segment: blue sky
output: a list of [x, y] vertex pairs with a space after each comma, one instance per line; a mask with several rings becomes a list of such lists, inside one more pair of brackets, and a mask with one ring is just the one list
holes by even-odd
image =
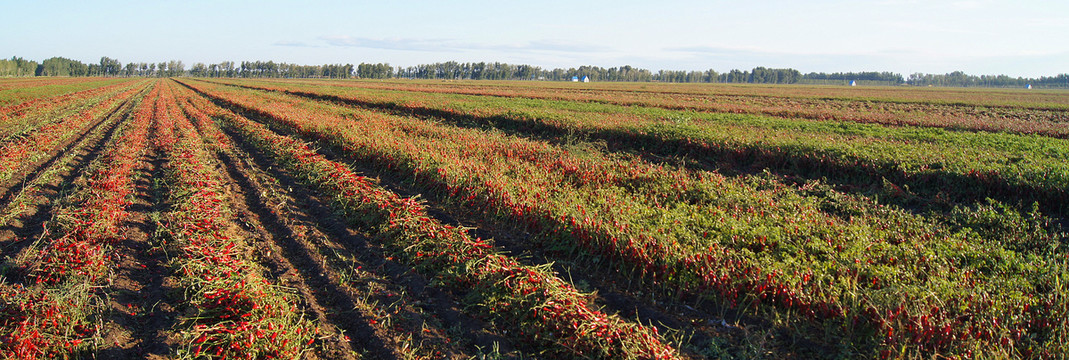
[[795, 68], [803, 72], [878, 71], [941, 73], [959, 70], [972, 74], [1002, 74], [1031, 77], [1069, 72], [1069, 1], [902, 0], [846, 1], [541, 1], [289, 1], [8, 1], [0, 9], [0, 57], [18, 56], [39, 61], [56, 55], [96, 63], [102, 55], [123, 61], [157, 62], [176, 59], [186, 63], [255, 60], [271, 60], [304, 64], [382, 62], [403, 66], [451, 60], [521, 63], [549, 68], [594, 65], [607, 67], [629, 65], [657, 70], [749, 69], [758, 66]]

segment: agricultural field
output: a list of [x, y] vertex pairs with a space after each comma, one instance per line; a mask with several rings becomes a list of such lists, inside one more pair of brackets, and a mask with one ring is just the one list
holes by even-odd
[[1059, 359], [1069, 354], [1069, 91], [921, 88], [460, 81], [177, 78], [0, 79], [0, 358], [303, 359], [645, 359], [982, 358]]

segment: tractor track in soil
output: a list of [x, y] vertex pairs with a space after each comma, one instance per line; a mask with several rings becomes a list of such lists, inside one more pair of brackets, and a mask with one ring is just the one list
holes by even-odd
[[113, 359], [167, 359], [176, 343], [172, 330], [178, 318], [181, 299], [181, 290], [177, 285], [177, 280], [171, 273], [166, 254], [158, 236], [158, 226], [154, 215], [166, 211], [160, 191], [154, 180], [162, 177], [163, 155], [154, 151], [142, 160], [142, 167], [135, 181], [135, 196], [133, 202], [127, 209], [129, 216], [123, 225], [125, 230], [121, 241], [114, 246], [116, 267], [107, 291], [108, 307], [104, 337], [105, 346], [98, 354], [100, 358]]
[[296, 289], [303, 299], [307, 316], [313, 317], [327, 330], [326, 351], [319, 357], [335, 359], [354, 359], [353, 350], [341, 337], [340, 329], [348, 333], [360, 334], [361, 344], [366, 348], [372, 348], [376, 354], [387, 354], [390, 348], [373, 337], [363, 336], [374, 332], [366, 324], [347, 320], [360, 315], [339, 311], [329, 314], [327, 309], [351, 309], [356, 307], [352, 299], [341, 297], [330, 297], [331, 294], [343, 294], [338, 283], [319, 275], [326, 273], [305, 254], [297, 252], [301, 245], [296, 244], [296, 232], [284, 218], [289, 217], [285, 209], [271, 209], [261, 195], [264, 188], [242, 163], [229, 154], [216, 152], [224, 171], [220, 171], [229, 187], [230, 207], [242, 228], [257, 239], [257, 252], [272, 278], [277, 280], [279, 284]]

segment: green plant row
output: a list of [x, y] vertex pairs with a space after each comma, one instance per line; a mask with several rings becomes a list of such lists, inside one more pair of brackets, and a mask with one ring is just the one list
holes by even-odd
[[[734, 179], [707, 172], [665, 171], [636, 159], [620, 159], [583, 146], [560, 147], [488, 131], [453, 127], [413, 118], [337, 106], [289, 96], [188, 81], [187, 85], [233, 107], [255, 114], [278, 129], [292, 131], [339, 150], [355, 159], [410, 178], [416, 186], [462, 206], [485, 209], [484, 216], [499, 223], [535, 232], [537, 241], [599, 258], [608, 258], [654, 288], [669, 288], [673, 293], [712, 299], [774, 318], [779, 314], [824, 327], [861, 351], [906, 351], [919, 354], [960, 354], [982, 350], [1023, 357], [1056, 350], [1065, 327], [1055, 321], [1065, 310], [1063, 289], [1055, 279], [1066, 271], [1059, 236], [1040, 215], [1023, 215], [999, 203], [956, 210], [966, 224], [952, 228], [903, 211], [822, 188], [795, 189], [761, 177]], [[986, 224], [1005, 212], [1004, 232], [988, 233]]]
[[[643, 107], [693, 111], [763, 115], [799, 119], [827, 120], [831, 119], [854, 122], [893, 125], [910, 125], [976, 131], [986, 131], [1037, 134], [1062, 138], [1069, 136], [1069, 106], [1050, 94], [1004, 91], [995, 94], [976, 90], [957, 93], [932, 92], [914, 88], [909, 90], [891, 89], [851, 89], [839, 94], [834, 87], [779, 86], [775, 87], [690, 86], [677, 84], [667, 87], [653, 87], [649, 89], [638, 86], [605, 87], [545, 86], [512, 83], [488, 85], [478, 83], [438, 84], [422, 82], [371, 82], [287, 80], [267, 80], [286, 84], [327, 85], [337, 88], [354, 88], [396, 90], [412, 93], [434, 93], [599, 103], [633, 107]], [[263, 84], [262, 80], [240, 80], [240, 83]], [[913, 100], [895, 99], [896, 95], [922, 98]]]
[[157, 135], [155, 144], [167, 160], [164, 171], [170, 209], [164, 216], [163, 226], [177, 252], [171, 261], [183, 287], [190, 312], [184, 315], [178, 332], [183, 341], [175, 350], [178, 358], [240, 359], [299, 358], [312, 347], [319, 328], [302, 316], [295, 295], [267, 281], [254, 259], [253, 250], [256, 244], [250, 242], [236, 226], [228, 207], [227, 190], [217, 171], [217, 161], [207, 149], [193, 125], [181, 112], [171, 82], [164, 82], [157, 110]]
[[471, 238], [465, 230], [442, 224], [429, 216], [423, 205], [384, 189], [355, 174], [344, 165], [328, 160], [301, 142], [275, 134], [267, 128], [238, 115], [224, 111], [215, 119], [267, 153], [319, 191], [334, 198], [336, 204], [356, 224], [368, 230], [397, 256], [426, 274], [452, 287], [472, 291], [470, 297], [478, 311], [521, 342], [546, 355], [555, 357], [632, 359], [675, 358], [675, 350], [661, 342], [653, 329], [627, 322], [589, 307], [590, 299], [543, 267], [524, 266], [498, 253], [484, 240]]
[[33, 86], [17, 86], [0, 90], [0, 114], [7, 115], [7, 111], [16, 108], [24, 108], [38, 105], [35, 100], [59, 96], [63, 96], [84, 91], [97, 89], [115, 84], [137, 82], [139, 79], [121, 78], [112, 78], [108, 79], [96, 78], [67, 78], [63, 79], [50, 79], [32, 82]]
[[104, 307], [100, 287], [114, 264], [110, 249], [121, 236], [123, 222], [127, 216], [128, 197], [134, 192], [133, 178], [143, 159], [152, 116], [155, 88], [137, 105], [132, 119], [123, 123], [116, 136], [77, 184], [77, 190], [65, 199], [55, 213], [55, 221], [51, 223], [39, 242], [16, 261], [21, 281], [6, 280], [2, 283], [5, 293], [0, 306], [0, 358], [45, 359], [75, 357], [102, 346], [99, 340], [99, 321]]
[[500, 129], [550, 138], [574, 137], [605, 142], [612, 148], [688, 160], [724, 171], [752, 172], [766, 169], [785, 176], [797, 176], [807, 179], [826, 179], [832, 183], [857, 188], [888, 181], [917, 196], [916, 202], [942, 204], [944, 208], [977, 202], [988, 196], [1010, 204], [1038, 202], [1044, 211], [1063, 217], [1069, 207], [1069, 140], [1032, 135], [950, 131], [939, 128], [904, 126], [886, 126], [838, 121], [820, 121], [774, 118], [751, 115], [710, 113], [551, 100], [402, 92], [354, 88], [285, 84], [245, 80], [238, 84], [337, 101], [360, 106], [437, 119], [464, 126]]
[[8, 119], [0, 122], [0, 144], [5, 144], [30, 136], [39, 129], [63, 121], [72, 116], [96, 106], [100, 103], [120, 96], [121, 93], [128, 92], [134, 89], [144, 89], [149, 81], [141, 81], [137, 82], [125, 82], [59, 96], [39, 99], [35, 101], [22, 111]]
[[107, 118], [109, 113], [117, 111], [124, 102], [136, 94], [144, 92], [145, 88], [141, 82], [140, 87], [133, 87], [121, 92], [108, 93], [96, 98], [89, 99], [85, 106], [76, 108], [73, 112], [58, 115], [55, 120], [36, 128], [9, 141], [0, 144], [0, 183], [6, 182], [16, 176], [27, 168], [52, 155], [63, 145]]

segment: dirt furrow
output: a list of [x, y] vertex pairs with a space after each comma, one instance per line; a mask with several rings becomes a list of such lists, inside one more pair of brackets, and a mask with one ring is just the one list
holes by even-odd
[[105, 343], [99, 354], [100, 358], [117, 359], [164, 359], [170, 356], [175, 339], [171, 336], [173, 327], [179, 314], [180, 289], [175, 286], [176, 282], [170, 271], [167, 258], [157, 230], [157, 216], [163, 211], [160, 192], [155, 182], [160, 177], [164, 160], [160, 154], [154, 153], [149, 156], [136, 181], [136, 197], [128, 208], [129, 218], [123, 225], [126, 229], [120, 242], [115, 245], [115, 260], [118, 265], [110, 279], [107, 298], [110, 311], [107, 318], [103, 336]]
[[[223, 166], [221, 173], [230, 185], [230, 205], [243, 228], [260, 241], [259, 253], [273, 278], [279, 279], [279, 284], [296, 289], [306, 301], [306, 311], [320, 323], [326, 336], [320, 357], [334, 359], [354, 359], [352, 346], [344, 339], [342, 332], [365, 335], [375, 333], [365, 322], [348, 321], [360, 315], [337, 309], [352, 309], [356, 307], [352, 299], [341, 297], [330, 297], [329, 295], [343, 293], [337, 284], [323, 276], [328, 270], [317, 265], [309, 256], [309, 249], [301, 247], [294, 238], [302, 235], [282, 218], [291, 216], [285, 209], [269, 207], [263, 195], [264, 188], [245, 165], [229, 154], [220, 153]], [[390, 354], [390, 348], [375, 336], [359, 336], [361, 349], [370, 349], [377, 354]]]
[[[260, 194], [246, 192], [246, 199], [267, 231], [274, 234], [280, 253], [296, 270], [293, 277], [320, 291], [314, 292], [315, 298], [334, 312], [335, 325], [349, 334], [374, 334], [366, 339], [350, 338], [365, 356], [384, 359], [407, 358], [406, 350], [417, 344], [423, 347], [422, 351], [435, 358], [467, 359], [484, 349], [496, 348], [499, 353], [509, 353], [513, 349], [509, 341], [483, 322], [462, 313], [454, 295], [430, 286], [430, 281], [389, 258], [363, 235], [347, 226], [344, 220], [337, 216], [325, 200], [298, 183], [286, 173], [271, 166], [270, 161], [250, 146], [242, 146], [249, 165], [230, 155], [222, 156], [232, 178], [238, 179], [242, 188], [262, 190]], [[338, 311], [366, 306], [387, 305], [394, 316], [400, 331], [384, 331], [367, 325], [383, 321], [374, 309], [366, 309], [372, 313]], [[266, 184], [256, 172], [261, 172], [277, 184]], [[412, 328], [410, 339], [398, 338]], [[411, 301], [400, 297], [417, 300], [411, 304], [401, 303]]]

